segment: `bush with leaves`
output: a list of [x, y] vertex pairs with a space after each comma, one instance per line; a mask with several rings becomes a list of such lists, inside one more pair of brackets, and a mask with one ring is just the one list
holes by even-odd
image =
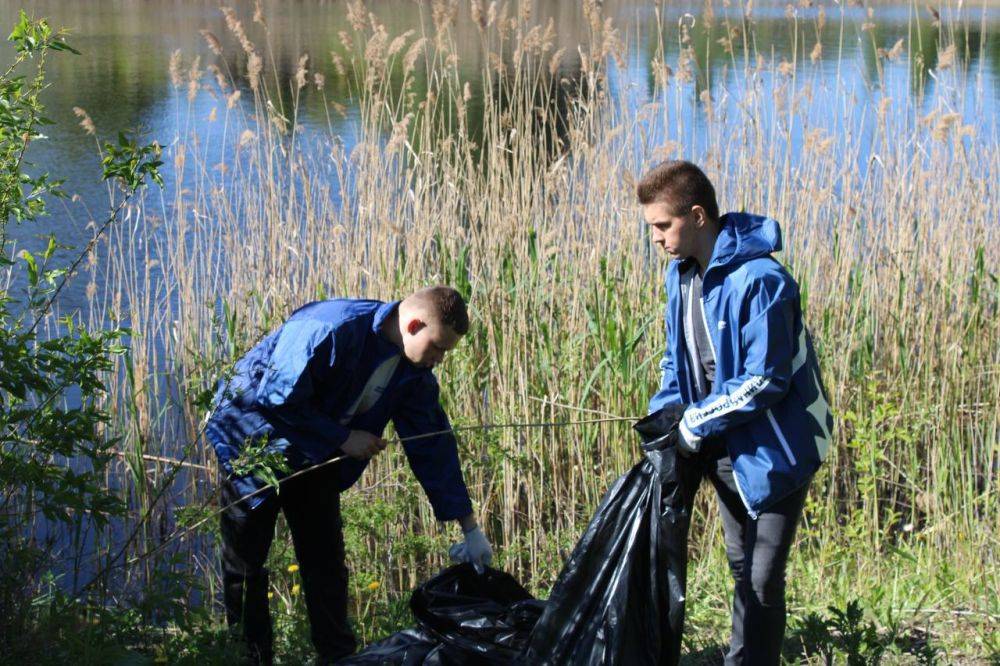
[[46, 138], [39, 129], [49, 124], [39, 97], [45, 85], [45, 59], [58, 52], [78, 54], [45, 20], [32, 20], [22, 11], [9, 39], [15, 50], [14, 60], [0, 73], [0, 563], [0, 653], [10, 657], [40, 648], [31, 626], [46, 611], [30, 603], [44, 586], [39, 576], [52, 568], [50, 544], [38, 541], [32, 530], [41, 516], [47, 529], [62, 526], [78, 536], [86, 520], [99, 526], [125, 511], [121, 500], [104, 479], [117, 441], [109, 435], [109, 416], [103, 406], [106, 378], [114, 366], [114, 356], [125, 353], [129, 330], [119, 327], [91, 331], [81, 325], [79, 315], [70, 314], [44, 326], [63, 287], [134, 194], [150, 180], [161, 184], [157, 145], [143, 145], [121, 133], [116, 144], [104, 145], [103, 178], [119, 185], [118, 198], [92, 241], [70, 265], [53, 267], [58, 246], [53, 236], [39, 256], [23, 250], [14, 256], [8, 232], [9, 224], [30, 224], [46, 215], [46, 198], [64, 196], [60, 181], [38, 171], [26, 158], [31, 143]]

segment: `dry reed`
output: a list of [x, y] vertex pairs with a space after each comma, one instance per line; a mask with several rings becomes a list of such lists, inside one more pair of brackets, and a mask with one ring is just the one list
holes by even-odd
[[[481, 63], [472, 93], [456, 53], [452, 5], [435, 2], [433, 34], [392, 36], [359, 2], [347, 5], [353, 32], [340, 35], [349, 50], [332, 53], [337, 77], [355, 81], [358, 141], [349, 147], [333, 135], [307, 142], [278, 98], [296, 97], [307, 81], [304, 55], [291, 90], [279, 91], [262, 72], [262, 54], [231, 9], [225, 18], [249, 59], [223, 111], [225, 169], [204, 163], [196, 135], [178, 136], [176, 183], [170, 202], [145, 201], [109, 244], [108, 307], [135, 329], [129, 383], [118, 386], [116, 402], [134, 481], [123, 486], [140, 509], [155, 475], [141, 456], [179, 457], [181, 443], [195, 441], [190, 462], [214, 465], [208, 446], [196, 438], [205, 415], [192, 401], [230, 360], [304, 301], [341, 294], [389, 299], [433, 281], [457, 284], [471, 295], [473, 331], [440, 371], [448, 410], [456, 423], [573, 418], [571, 408], [640, 415], [658, 380], [654, 369], [663, 344], [661, 262], [648, 247], [630, 185], [648, 166], [665, 157], [684, 156], [702, 164], [717, 184], [723, 208], [767, 213], [783, 223], [786, 250], [781, 256], [799, 280], [838, 425], [831, 459], [814, 484], [801, 536], [803, 569], [818, 575], [853, 558], [845, 588], [879, 572], [877, 558], [899, 547], [919, 549], [921, 570], [931, 574], [956, 557], [982, 553], [982, 567], [961, 573], [968, 590], [996, 588], [1000, 377], [996, 230], [1000, 160], [995, 124], [948, 113], [944, 92], [920, 113], [918, 97], [857, 105], [846, 88], [818, 83], [820, 26], [800, 26], [799, 48], [788, 61], [753, 47], [751, 19], [709, 16], [710, 41], [702, 24], [657, 25], [649, 101], [638, 106], [608, 80], [635, 34], [619, 32], [594, 3], [584, 3], [592, 41], [566, 49], [551, 26], [491, 4], [472, 2]], [[467, 480], [504, 568], [542, 590], [549, 584], [609, 482], [638, 458], [634, 438], [620, 425], [576, 429], [486, 432], [461, 442]], [[399, 596], [441, 563], [440, 548], [451, 535], [437, 525], [396, 451], [375, 460], [358, 490], [345, 497], [354, 566], [384, 582], [378, 594]], [[937, 80], [950, 91], [964, 90], [952, 33], [942, 29]], [[694, 552], [718, 552], [718, 530], [706, 499], [699, 507], [709, 524], [692, 536]], [[734, 72], [735, 86], [704, 88], [709, 48]], [[193, 482], [176, 489], [175, 504], [195, 503], [207, 489]], [[801, 596], [825, 606], [823, 583], [799, 582]], [[884, 56], [905, 61], [917, 48], [900, 40]], [[358, 516], [383, 506], [387, 519], [376, 523]], [[693, 584], [705, 583], [709, 564], [694, 565]], [[995, 599], [960, 602], [996, 613]], [[184, 83], [179, 57], [170, 61], [178, 87]]]

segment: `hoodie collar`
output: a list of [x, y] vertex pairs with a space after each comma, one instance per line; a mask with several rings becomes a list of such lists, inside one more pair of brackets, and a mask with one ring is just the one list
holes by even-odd
[[397, 300], [381, 304], [377, 309], [372, 324], [372, 330], [375, 334], [379, 334], [381, 326], [388, 317], [398, 308], [400, 301]]
[[735, 263], [741, 263], [777, 252], [782, 249], [782, 238], [779, 224], [773, 219], [765, 216], [734, 212], [730, 212], [720, 218], [721, 228], [708, 268]]

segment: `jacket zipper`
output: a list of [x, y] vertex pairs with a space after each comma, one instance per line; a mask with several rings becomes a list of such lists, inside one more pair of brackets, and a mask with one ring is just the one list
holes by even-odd
[[[715, 329], [708, 326], [704, 295], [701, 299], [701, 316], [705, 327], [711, 353], [713, 358], [713, 362], [718, 372], [718, 362], [716, 350], [712, 339]], [[760, 514], [751, 508], [740, 484], [739, 478], [734, 466], [732, 470], [734, 483], [738, 494], [746, 509], [751, 519], [756, 520]], [[704, 275], [703, 277], [703, 290], [704, 288]]]

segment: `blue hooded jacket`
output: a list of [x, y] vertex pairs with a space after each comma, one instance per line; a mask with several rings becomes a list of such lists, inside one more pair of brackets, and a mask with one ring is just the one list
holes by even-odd
[[[399, 302], [338, 299], [310, 303], [295, 311], [279, 329], [264, 339], [237, 362], [233, 378], [220, 381], [215, 408], [205, 430], [225, 472], [232, 473], [231, 461], [239, 455], [245, 442], [266, 440], [277, 450], [283, 452], [292, 469], [302, 469], [336, 456], [351, 430], [364, 430], [380, 437], [391, 418], [401, 439], [452, 429], [439, 401], [439, 387], [431, 369], [417, 367], [403, 357], [399, 348], [379, 334], [380, 325], [397, 307]], [[454, 520], [472, 513], [472, 507], [459, 464], [455, 437], [451, 432], [402, 443], [408, 462], [428, 496], [438, 520]], [[355, 408], [375, 370], [394, 355], [401, 357], [380, 395], [370, 395], [366, 411]], [[334, 464], [342, 491], [355, 484], [368, 463], [349, 458]], [[232, 479], [240, 495], [246, 495], [266, 485], [252, 476]], [[257, 507], [272, 490], [249, 498], [250, 507]]]
[[752, 518], [808, 481], [826, 457], [833, 424], [812, 343], [802, 319], [798, 284], [770, 253], [782, 250], [779, 223], [767, 217], [730, 212], [721, 218], [721, 230], [709, 264], [703, 275], [703, 313], [716, 364], [713, 392], [699, 400], [685, 342], [683, 297], [680, 277], [692, 259], [672, 261], [668, 268], [665, 283], [667, 304], [665, 316], [667, 347], [661, 362], [661, 388], [649, 403], [650, 413], [670, 404], [686, 405], [681, 428], [687, 438], [722, 436], [731, 457], [737, 488]]

